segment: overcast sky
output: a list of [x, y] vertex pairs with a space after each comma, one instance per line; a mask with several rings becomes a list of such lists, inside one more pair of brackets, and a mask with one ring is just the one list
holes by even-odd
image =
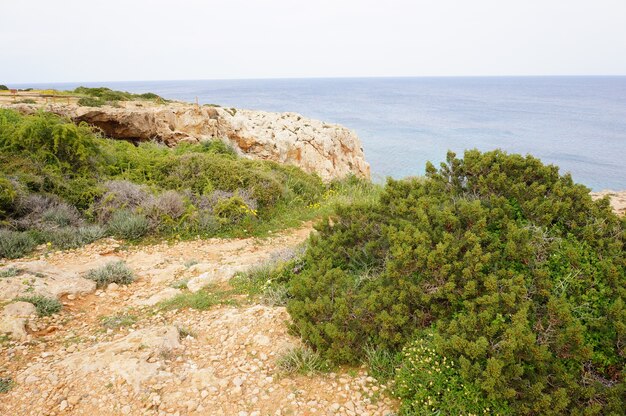
[[626, 75], [626, 0], [225, 0], [90, 0], [4, 0], [0, 23], [0, 83], [38, 82], [251, 78], [388, 76], [509, 75]]

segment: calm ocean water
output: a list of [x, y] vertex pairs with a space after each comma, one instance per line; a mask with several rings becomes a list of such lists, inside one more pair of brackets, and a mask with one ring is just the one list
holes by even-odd
[[274, 111], [294, 111], [309, 117], [342, 124], [356, 131], [361, 139], [375, 179], [423, 174], [426, 161], [437, 163], [444, 160], [448, 148], [458, 153], [469, 148], [488, 150], [499, 148], [512, 152], [535, 155], [545, 162], [558, 165], [562, 172], [570, 172], [576, 181], [595, 189], [626, 189], [626, 77], [470, 77], [466, 78], [393, 78], [169, 81], [38, 84], [18, 85], [66, 89], [82, 85], [103, 86], [135, 92], [154, 92], [167, 98], [213, 103], [227, 106]]

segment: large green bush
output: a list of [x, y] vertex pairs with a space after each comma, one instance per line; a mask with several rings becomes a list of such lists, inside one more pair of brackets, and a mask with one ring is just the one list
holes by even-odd
[[340, 208], [336, 214], [319, 226], [319, 235], [313, 238], [305, 256], [305, 267], [291, 279], [289, 309], [296, 331], [326, 357], [339, 362], [354, 362], [362, 358], [365, 345], [396, 351], [415, 339], [425, 328], [434, 327], [433, 351], [457, 363], [461, 382], [475, 386], [484, 398], [494, 400], [520, 414], [618, 414], [626, 407], [624, 378], [626, 350], [626, 267], [624, 222], [611, 212], [606, 200], [593, 202], [586, 187], [574, 184], [569, 175], [560, 176], [556, 167], [543, 165], [538, 159], [498, 152], [467, 151], [462, 160], [451, 154], [439, 170], [427, 165], [427, 179], [389, 180], [379, 201]]

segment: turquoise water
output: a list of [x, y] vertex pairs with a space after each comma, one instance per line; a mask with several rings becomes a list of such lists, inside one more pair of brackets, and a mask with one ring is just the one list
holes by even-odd
[[361, 139], [375, 179], [381, 179], [387, 176], [400, 177], [423, 174], [426, 161], [441, 162], [449, 149], [459, 153], [468, 148], [487, 150], [498, 148], [524, 154], [530, 153], [571, 173], [575, 180], [595, 189], [626, 189], [626, 77], [488, 77], [442, 78], [392, 78], [165, 81], [46, 84], [17, 85], [66, 89], [82, 85], [103, 86], [135, 92], [152, 91], [167, 98], [214, 103], [227, 106], [274, 111], [294, 111], [309, 117], [342, 124], [356, 131]]

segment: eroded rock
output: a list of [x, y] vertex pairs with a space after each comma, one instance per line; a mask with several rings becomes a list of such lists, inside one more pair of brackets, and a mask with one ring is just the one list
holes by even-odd
[[[201, 141], [219, 139], [232, 146], [241, 155], [250, 159], [269, 160], [297, 166], [310, 173], [316, 173], [324, 180], [338, 179], [353, 174], [359, 177], [370, 178], [370, 168], [365, 159], [361, 143], [355, 132], [342, 126], [307, 118], [294, 112], [283, 113], [201, 106], [178, 102], [163, 104], [127, 101], [118, 103], [120, 107], [85, 107], [74, 104], [53, 104], [41, 105], [45, 110], [70, 118], [76, 122], [84, 122], [99, 127], [109, 137], [137, 142], [156, 140], [169, 146], [174, 146], [179, 143], [196, 143]], [[23, 112], [33, 112], [37, 108], [31, 105], [13, 104], [8, 106]]]

